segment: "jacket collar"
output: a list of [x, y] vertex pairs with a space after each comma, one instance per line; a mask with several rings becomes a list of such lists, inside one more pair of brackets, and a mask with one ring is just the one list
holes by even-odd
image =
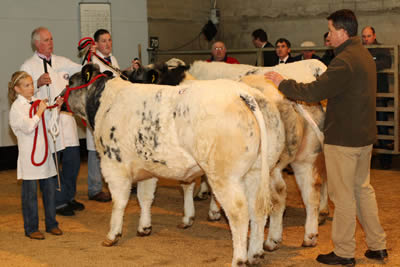
[[355, 44], [361, 45], [361, 40], [359, 36], [355, 36], [351, 37], [340, 45], [341, 46], [336, 47], [334, 50], [335, 55], [337, 55], [343, 51], [344, 49], [350, 45], [357, 45]]

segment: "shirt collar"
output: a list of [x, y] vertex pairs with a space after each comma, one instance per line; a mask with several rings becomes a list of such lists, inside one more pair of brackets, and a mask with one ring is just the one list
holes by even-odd
[[[98, 54], [101, 58], [105, 58], [106, 56], [102, 54], [99, 50], [96, 50], [96, 54]], [[110, 53], [108, 57], [112, 57], [112, 53]]]
[[20, 102], [24, 104], [29, 104], [33, 101], [36, 101], [37, 99], [36, 97], [32, 96], [31, 100], [29, 100], [23, 96], [18, 94], [17, 95], [16, 101]]
[[279, 59], [279, 61], [284, 61], [282, 62], [286, 63], [287, 59], [288, 61], [289, 55], [288, 55], [283, 59]]
[[51, 61], [51, 59], [52, 55], [49, 56], [51, 57], [46, 57], [46, 56], [36, 51], [35, 50], [36, 55], [40, 58], [42, 59], [46, 59], [47, 61]]

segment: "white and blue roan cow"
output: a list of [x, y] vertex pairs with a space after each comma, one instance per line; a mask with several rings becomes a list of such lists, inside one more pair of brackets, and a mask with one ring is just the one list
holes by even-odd
[[[220, 62], [212, 62], [196, 61], [189, 68], [182, 66], [182, 60], [169, 60], [168, 67], [159, 65], [149, 66], [146, 71], [140, 70], [137, 77], [132, 77], [132, 82], [142, 81], [146, 82], [176, 84], [186, 84], [191, 82], [183, 80], [188, 76], [192, 76], [196, 79], [203, 80], [230, 79], [243, 82], [261, 91], [269, 103], [273, 103], [278, 107], [285, 129], [284, 149], [277, 164], [271, 168], [271, 182], [270, 187], [273, 206], [270, 216], [268, 237], [264, 244], [265, 249], [271, 251], [278, 248], [282, 240], [282, 220], [286, 204], [286, 185], [282, 176], [282, 171], [289, 163], [293, 169], [306, 209], [305, 233], [302, 246], [313, 246], [317, 245], [318, 229], [318, 224], [323, 223], [329, 213], [326, 178], [321, 142], [316, 133], [323, 127], [325, 115], [320, 103], [312, 104], [296, 103], [287, 99], [277, 90], [275, 86], [263, 77], [264, 72], [273, 70], [288, 78], [294, 79], [299, 82], [309, 82], [313, 81], [326, 70], [326, 66], [318, 60], [306, 60], [288, 64], [283, 64], [273, 67], [256, 67], [248, 65], [228, 64]], [[184, 216], [179, 227], [184, 228], [190, 227], [194, 220], [194, 206], [193, 199], [194, 183], [189, 184], [181, 183], [184, 190]], [[144, 224], [139, 226], [138, 233], [150, 234], [151, 228], [151, 215], [150, 208], [154, 197], [149, 194], [141, 203], [141, 220]], [[210, 205], [209, 220], [218, 220], [221, 216], [219, 207], [212, 197]], [[306, 120], [304, 116], [309, 116], [315, 121], [315, 125]], [[265, 121], [269, 120], [268, 113], [264, 113]], [[182, 72], [187, 70], [186, 77]], [[156, 180], [152, 186], [156, 187]], [[204, 181], [201, 186], [204, 188]]]
[[[242, 83], [229, 80], [207, 81], [196, 81], [180, 86], [136, 84], [116, 78], [113, 79], [102, 77], [83, 89], [71, 91], [67, 101], [73, 112], [87, 121], [94, 130], [96, 148], [100, 156], [102, 173], [109, 187], [113, 201], [113, 206], [109, 233], [102, 245], [111, 246], [117, 242], [122, 233], [123, 216], [129, 197], [132, 182], [141, 181], [138, 190], [139, 203], [154, 194], [155, 181], [154, 176], [189, 182], [205, 173], [216, 198], [224, 210], [228, 218], [233, 240], [233, 253], [232, 266], [243, 266], [247, 263], [253, 264], [258, 262], [263, 254], [264, 228], [271, 207], [269, 171], [276, 163], [284, 147], [275, 145], [283, 143], [284, 129], [278, 109], [256, 90]], [[71, 88], [85, 84], [99, 72], [98, 66], [89, 64], [71, 77], [69, 83]], [[147, 231], [141, 217], [139, 231]], [[247, 245], [249, 224], [251, 229]], [[268, 121], [263, 120], [268, 113]]]

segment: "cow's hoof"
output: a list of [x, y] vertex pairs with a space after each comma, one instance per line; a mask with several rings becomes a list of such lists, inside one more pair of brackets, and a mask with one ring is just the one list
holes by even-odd
[[102, 245], [106, 247], [110, 247], [116, 244], [119, 240], [122, 235], [121, 234], [117, 234], [114, 240], [111, 240], [107, 238], [102, 242]]
[[264, 254], [262, 253], [260, 254], [256, 254], [249, 258], [248, 263], [251, 266], [255, 266], [259, 265], [264, 257]]
[[210, 211], [208, 214], [208, 221], [219, 221], [221, 218], [221, 214], [220, 212]]
[[318, 221], [318, 225], [322, 225], [325, 224], [326, 221], [329, 215], [329, 212], [322, 212], [320, 213], [319, 214]]
[[146, 227], [142, 229], [144, 230], [140, 231], [138, 229], [137, 233], [137, 236], [142, 237], [149, 236], [151, 234], [152, 230], [152, 226], [148, 226], [150, 227]]
[[[192, 217], [188, 218], [187, 220], [185, 219], [183, 219], [183, 222], [179, 224], [178, 225], [177, 227], [181, 229], [186, 229], [192, 226], [194, 222], [194, 217]], [[186, 221], [188, 222], [185, 222]]]
[[267, 251], [271, 252], [277, 250], [280, 246], [281, 240], [276, 240], [268, 239], [264, 242], [263, 247], [265, 251]]
[[309, 235], [307, 240], [303, 240], [302, 247], [315, 247], [317, 245], [318, 235], [319, 234], [311, 234]]
[[247, 261], [241, 260], [237, 260], [235, 265], [234, 263], [232, 266], [239, 267], [246, 267], [248, 263]]

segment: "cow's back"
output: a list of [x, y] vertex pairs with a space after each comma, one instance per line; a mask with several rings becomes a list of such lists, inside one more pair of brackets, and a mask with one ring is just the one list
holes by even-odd
[[[212, 161], [211, 157], [220, 158], [222, 163], [224, 154], [240, 157], [244, 154], [249, 153], [249, 162], [254, 159], [259, 143], [259, 130], [254, 117], [250, 110], [232, 87], [237, 86], [240, 91], [238, 83], [231, 81], [198, 81], [181, 86], [168, 86], [141, 84], [131, 84], [118, 79], [113, 79], [107, 83], [96, 118], [95, 136], [97, 149], [107, 161], [118, 162], [134, 175], [145, 173], [168, 178], [177, 178], [181, 180], [200, 174], [202, 166]], [[221, 147], [218, 153], [213, 145]]]

